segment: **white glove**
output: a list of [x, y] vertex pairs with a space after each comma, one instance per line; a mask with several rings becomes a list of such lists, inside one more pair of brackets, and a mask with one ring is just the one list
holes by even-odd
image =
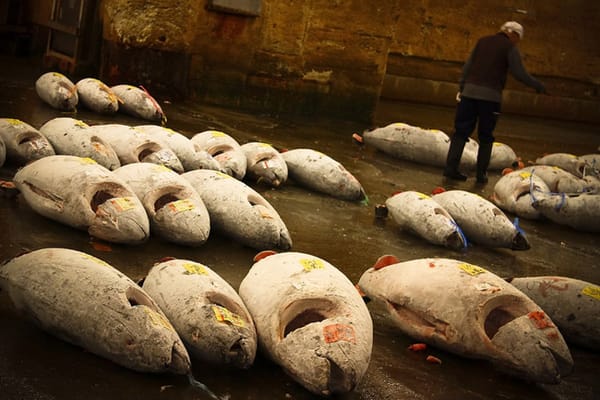
[[461, 92], [457, 92], [456, 97], [456, 101], [459, 102], [461, 101]]

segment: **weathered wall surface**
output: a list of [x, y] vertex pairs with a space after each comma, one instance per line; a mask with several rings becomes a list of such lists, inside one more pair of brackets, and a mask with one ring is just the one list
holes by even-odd
[[453, 101], [462, 64], [479, 36], [495, 32], [504, 20], [516, 19], [525, 26], [525, 37], [520, 46], [527, 69], [545, 83], [551, 96], [536, 96], [528, 88], [509, 80], [505, 98], [505, 110], [586, 120], [592, 115], [600, 115], [600, 49], [597, 39], [600, 35], [600, 2], [581, 0], [518, 1], [388, 0], [369, 2], [354, 0], [262, 0], [260, 16], [255, 17], [208, 10], [206, 0], [103, 0], [101, 8], [104, 25], [105, 52], [103, 73], [114, 79], [136, 79], [175, 86], [177, 90], [201, 100], [229, 106], [287, 112], [321, 113], [370, 120], [380, 96], [449, 105]]

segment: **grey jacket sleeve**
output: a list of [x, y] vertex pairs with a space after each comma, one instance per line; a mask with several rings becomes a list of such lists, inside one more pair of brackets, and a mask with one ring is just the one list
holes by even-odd
[[533, 88], [539, 93], [545, 93], [545, 86], [539, 81], [530, 75], [526, 70], [522, 63], [520, 52], [515, 45], [508, 54], [509, 70], [513, 77], [524, 84]]
[[464, 88], [465, 81], [472, 63], [473, 53], [474, 53], [474, 49], [473, 49], [470, 54], [464, 65], [462, 69], [462, 74], [459, 81], [459, 91], [462, 92]]

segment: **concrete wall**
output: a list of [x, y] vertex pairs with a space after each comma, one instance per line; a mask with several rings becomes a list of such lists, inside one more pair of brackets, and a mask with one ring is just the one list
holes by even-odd
[[101, 0], [104, 40], [102, 74], [114, 81], [125, 79], [161, 89], [170, 89], [199, 100], [229, 106], [278, 112], [315, 113], [367, 121], [371, 119], [380, 95], [391, 98], [440, 104], [452, 104], [462, 63], [478, 37], [496, 31], [504, 20], [519, 20], [525, 27], [525, 37], [520, 46], [526, 67], [547, 85], [550, 96], [537, 96], [529, 89], [512, 81], [508, 82], [504, 110], [584, 120], [600, 121], [600, 51], [597, 39], [600, 35], [600, 2], [580, 0], [514, 1], [481, 0], [477, 1], [439, 0], [379, 0], [375, 2], [352, 0], [262, 0], [258, 17], [209, 10], [206, 0]]

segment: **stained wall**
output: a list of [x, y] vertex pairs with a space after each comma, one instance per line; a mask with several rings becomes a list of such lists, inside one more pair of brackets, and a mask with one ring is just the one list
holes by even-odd
[[545, 115], [580, 120], [599, 120], [600, 48], [596, 38], [600, 37], [600, 2], [579, 0], [518, 1], [398, 0], [382, 0], [371, 2], [352, 0], [260, 1], [260, 15], [254, 16], [211, 10], [207, 0], [103, 0], [100, 7], [103, 24], [103, 74], [110, 79], [135, 79], [203, 101], [217, 104], [251, 109], [310, 114], [318, 113], [369, 121], [380, 97], [437, 104], [452, 104], [462, 63], [478, 37], [496, 31], [504, 20], [517, 20], [525, 26], [525, 37], [520, 47], [527, 70], [547, 84], [549, 95], [541, 96], [509, 79], [504, 102], [505, 110], [534, 115]]

